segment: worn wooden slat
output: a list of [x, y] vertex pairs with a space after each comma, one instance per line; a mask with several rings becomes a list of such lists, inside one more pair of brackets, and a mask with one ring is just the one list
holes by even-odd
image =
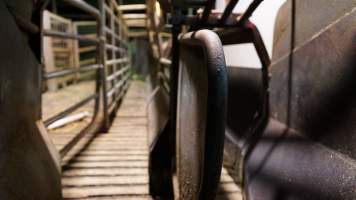
[[66, 177], [62, 178], [62, 186], [65, 187], [76, 187], [91, 186], [95, 186], [116, 185], [147, 185], [148, 183], [148, 177], [144, 175], [140, 175], [142, 176], [113, 176], [109, 177], [105, 176], [89, 177], [84, 177], [80, 178], [74, 177]]
[[118, 6], [118, 9], [122, 11], [129, 11], [138, 10], [142, 10], [146, 9], [146, 5], [144, 4], [129, 4], [127, 5], [122, 5]]
[[132, 31], [128, 33], [128, 36], [131, 37], [148, 37], [148, 35], [147, 31], [142, 31], [134, 32]]
[[63, 173], [63, 177], [74, 176], [76, 177], [85, 176], [85, 177], [92, 176], [135, 176], [133, 175], [140, 176], [146, 176], [148, 172], [147, 173], [147, 169], [143, 168], [109, 168], [111, 169], [105, 168], [89, 168], [87, 169], [69, 169], [64, 171]]
[[107, 197], [116, 195], [125, 196], [132, 196], [136, 195], [137, 196], [148, 195], [148, 187], [144, 185], [128, 185], [124, 186], [99, 186], [95, 187], [91, 186], [79, 187], [64, 188], [63, 190], [63, 194], [64, 198], [78, 198], [97, 197]]
[[124, 14], [123, 16], [123, 19], [146, 19], [147, 17], [147, 15], [146, 14], [138, 13], [130, 14], [132, 13], [128, 14]]

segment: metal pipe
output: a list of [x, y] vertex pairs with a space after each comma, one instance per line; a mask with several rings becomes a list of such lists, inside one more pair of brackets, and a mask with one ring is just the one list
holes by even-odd
[[201, 23], [204, 24], [207, 22], [210, 15], [211, 11], [213, 8], [215, 4], [215, 0], [208, 0], [206, 3], [206, 5], [203, 12], [201, 19]]
[[123, 99], [123, 97], [126, 92], [128, 88], [129, 84], [125, 84], [120, 93], [120, 94], [115, 97], [114, 98], [109, 106], [109, 112], [111, 113], [113, 110], [116, 104], [114, 103], [120, 100], [122, 97]]
[[127, 72], [129, 68], [129, 66], [127, 66], [117, 71], [109, 76], [107, 76], [106, 81], [111, 81], [113, 80], [117, 77]]
[[56, 37], [60, 38], [71, 39], [76, 40], [89, 42], [94, 43], [99, 43], [99, 39], [96, 39], [83, 36], [76, 34], [69, 33], [63, 32], [54, 31], [50, 30], [43, 30], [44, 37], [45, 36], [50, 37]]
[[243, 13], [238, 22], [239, 22], [240, 25], [244, 25], [248, 20], [251, 16], [252, 14], [262, 2], [264, 0], [254, 0], [249, 6], [245, 12]]
[[65, 76], [74, 74], [80, 72], [85, 72], [94, 70], [100, 68], [101, 65], [99, 64], [93, 64], [95, 65], [90, 65], [82, 67], [81, 67], [78, 69], [70, 69], [62, 70], [51, 72], [44, 74], [43, 78], [46, 80], [52, 79]]
[[111, 44], [107, 44], [106, 43], [105, 48], [113, 51], [121, 52], [125, 52], [126, 51], [122, 48], [115, 46]]
[[73, 105], [65, 110], [55, 115], [44, 121], [44, 124], [47, 126], [60, 119], [64, 117], [73, 112], [79, 108], [85, 105], [98, 96], [97, 94], [94, 94], [90, 96]]
[[114, 60], [109, 60], [107, 61], [107, 65], [112, 65], [125, 63], [129, 62], [129, 59], [127, 57], [123, 57], [125, 58], [122, 58]]
[[63, 0], [63, 1], [68, 3], [69, 4], [86, 12], [92, 15], [97, 19], [99, 20], [101, 17], [100, 11], [94, 7], [82, 0]]
[[108, 96], [106, 97], [111, 97], [116, 90], [123, 86], [124, 82], [126, 82], [129, 78], [129, 74], [125, 76], [122, 80], [115, 84], [113, 88], [109, 91], [108, 91], [106, 95]]
[[231, 14], [232, 12], [239, 0], [230, 0], [230, 1], [226, 7], [222, 16], [219, 21], [220, 24], [223, 25], [224, 25], [226, 21]]

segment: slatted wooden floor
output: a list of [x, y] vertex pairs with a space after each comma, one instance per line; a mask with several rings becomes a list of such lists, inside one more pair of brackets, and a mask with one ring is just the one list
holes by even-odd
[[[104, 200], [109, 199], [124, 200], [146, 200], [151, 199], [148, 193], [148, 155], [146, 105], [146, 99], [148, 92], [144, 83], [140, 82], [133, 82], [128, 91], [109, 132], [105, 134], [100, 134], [82, 151], [78, 154], [68, 163], [64, 167], [62, 182], [63, 188], [63, 194], [65, 199], [97, 199]], [[218, 199], [223, 200], [237, 200], [241, 199], [240, 190], [234, 183], [231, 177], [223, 169], [222, 181]]]

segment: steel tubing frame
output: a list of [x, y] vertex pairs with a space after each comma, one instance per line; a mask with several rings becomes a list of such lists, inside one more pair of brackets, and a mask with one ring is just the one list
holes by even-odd
[[[82, 0], [62, 0], [70, 5], [79, 9], [89, 14], [95, 18], [97, 23], [97, 38], [89, 38], [78, 34], [64, 33], [48, 30], [42, 30], [42, 37], [55, 37], [74, 40], [90, 42], [97, 45], [96, 52], [96, 57], [97, 63], [92, 65], [85, 66], [78, 69], [68, 69], [52, 72], [44, 73], [42, 77], [43, 81], [58, 78], [77, 73], [96, 70], [96, 86], [95, 93], [78, 102], [61, 112], [51, 117], [44, 122], [46, 126], [68, 115], [83, 106], [94, 100], [95, 101], [94, 112], [91, 123], [67, 144], [60, 153], [63, 158], [69, 150], [74, 147], [77, 143], [91, 128], [98, 117], [100, 112], [103, 112], [101, 121], [103, 122], [102, 132], [108, 129], [111, 113], [118, 104], [117, 103], [124, 95], [128, 88], [128, 84], [130, 77], [130, 61], [127, 53], [128, 49], [126, 32], [124, 28], [125, 24], [121, 17], [121, 12], [118, 8], [117, 3], [113, 0], [98, 0], [98, 9]], [[108, 82], [113, 82], [112, 87], [108, 89]], [[105, 23], [107, 18], [111, 19], [108, 25]], [[112, 59], [108, 60], [109, 52]], [[112, 101], [107, 100], [112, 96]], [[102, 111], [100, 109], [102, 104]]]

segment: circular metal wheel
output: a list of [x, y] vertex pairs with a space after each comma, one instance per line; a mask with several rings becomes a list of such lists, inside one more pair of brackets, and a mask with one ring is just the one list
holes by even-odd
[[178, 192], [179, 199], [190, 200], [205, 199], [214, 199], [218, 185], [221, 171], [223, 154], [224, 140], [226, 103], [227, 93], [227, 82], [225, 62], [220, 40], [213, 32], [206, 30], [185, 34], [180, 40], [180, 64], [178, 86], [177, 117], [176, 140], [176, 161]]

